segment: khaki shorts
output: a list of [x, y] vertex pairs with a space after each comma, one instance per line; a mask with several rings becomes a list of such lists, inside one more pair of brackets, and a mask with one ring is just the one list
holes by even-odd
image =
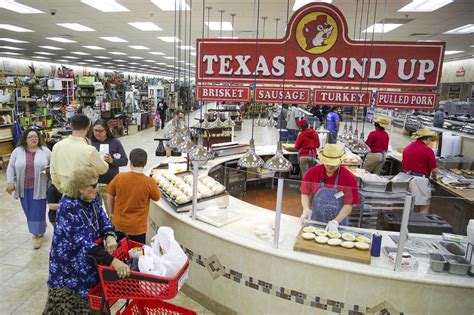
[[416, 176], [410, 181], [409, 186], [409, 190], [412, 194], [414, 198], [413, 201], [414, 205], [418, 206], [429, 205], [431, 197], [431, 185], [428, 178]]

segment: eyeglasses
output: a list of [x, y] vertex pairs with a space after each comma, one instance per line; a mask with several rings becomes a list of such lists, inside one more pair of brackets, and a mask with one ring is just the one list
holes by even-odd
[[38, 136], [34, 135], [36, 136], [27, 136], [27, 139], [38, 139]]
[[105, 129], [93, 129], [94, 132], [100, 133], [105, 132]]
[[93, 187], [91, 188], [96, 189], [98, 184], [99, 183], [93, 183], [95, 184], [91, 184], [90, 187]]

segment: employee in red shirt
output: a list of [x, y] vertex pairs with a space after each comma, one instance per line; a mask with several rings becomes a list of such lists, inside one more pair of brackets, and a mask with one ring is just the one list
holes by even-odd
[[312, 167], [306, 174], [300, 187], [303, 210], [301, 217], [302, 224], [307, 219], [328, 223], [326, 229], [329, 231], [337, 231], [339, 224], [344, 225], [348, 225], [348, 216], [351, 212], [354, 205], [359, 203], [358, 191], [356, 178], [351, 171], [340, 164], [345, 154], [345, 150], [341, 145], [335, 144], [326, 144], [324, 148], [318, 152], [318, 156], [322, 164]]
[[363, 164], [363, 168], [368, 172], [373, 173], [379, 175], [385, 163], [386, 157], [386, 152], [388, 151], [389, 137], [388, 133], [385, 131], [390, 124], [390, 120], [385, 117], [379, 116], [374, 119], [375, 130], [371, 132], [365, 142], [371, 150], [367, 155], [365, 159]]
[[301, 178], [303, 178], [309, 168], [315, 165], [317, 153], [316, 150], [320, 145], [319, 137], [317, 133], [314, 129], [310, 128], [309, 127], [307, 122], [304, 118], [298, 121], [298, 126], [302, 132], [299, 133], [295, 143], [295, 148], [299, 153], [299, 163]]
[[429, 179], [430, 175], [436, 180], [438, 172], [438, 167], [434, 152], [429, 146], [436, 133], [427, 128], [420, 128], [413, 136], [416, 140], [407, 146], [403, 151], [402, 168], [404, 172], [415, 177], [409, 182], [409, 190], [412, 194], [414, 198], [414, 205], [419, 207], [420, 213], [427, 214], [429, 213], [429, 209], [431, 196], [431, 187]]

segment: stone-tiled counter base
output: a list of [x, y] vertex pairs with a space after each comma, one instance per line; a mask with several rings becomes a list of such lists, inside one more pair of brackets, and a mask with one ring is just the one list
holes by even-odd
[[191, 261], [189, 277], [187, 284], [192, 290], [199, 292], [200, 297], [206, 296], [209, 300], [206, 306], [212, 310], [212, 301], [240, 314], [369, 314], [374, 311], [395, 314], [474, 314], [474, 289], [411, 282], [370, 276], [307, 264], [258, 251], [227, 241], [182, 222], [159, 207], [156, 203], [151, 203], [150, 210], [149, 230], [152, 235], [158, 226], [169, 226], [174, 229], [176, 238], [186, 252]]

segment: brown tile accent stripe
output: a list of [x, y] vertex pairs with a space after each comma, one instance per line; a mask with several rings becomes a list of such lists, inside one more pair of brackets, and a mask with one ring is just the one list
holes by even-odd
[[[274, 284], [259, 280], [223, 266], [225, 269], [225, 274], [222, 276], [227, 279], [246, 286], [253, 289], [281, 298], [285, 300], [313, 307], [318, 309], [331, 311], [336, 314], [361, 315], [365, 315], [370, 308], [366, 306], [348, 304], [343, 302], [323, 298], [318, 296], [314, 297], [307, 295], [306, 293], [281, 287], [276, 287]], [[205, 268], [206, 266], [201, 255], [197, 255], [191, 250], [186, 248], [181, 245], [186, 254], [190, 260]], [[404, 315], [400, 312], [388, 313], [394, 315]]]

